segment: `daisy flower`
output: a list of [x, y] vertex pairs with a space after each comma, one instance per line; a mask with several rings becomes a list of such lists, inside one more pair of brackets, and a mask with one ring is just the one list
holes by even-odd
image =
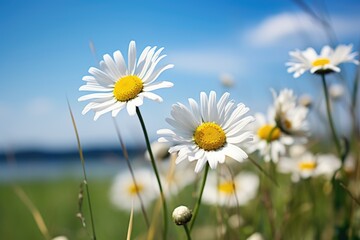
[[247, 172], [242, 172], [237, 175], [233, 177], [233, 179], [229, 176], [218, 176], [214, 173], [209, 174], [207, 183], [205, 186], [203, 198], [203, 202], [211, 205], [215, 205], [231, 207], [240, 206], [246, 205], [249, 201], [255, 197], [257, 193], [259, 185], [259, 177], [253, 173]]
[[269, 108], [267, 118], [264, 114], [260, 113], [255, 113], [255, 122], [251, 126], [256, 133], [253, 143], [247, 145], [247, 149], [250, 153], [257, 151], [259, 152], [260, 156], [262, 156], [266, 162], [272, 161], [276, 163], [282, 155], [286, 154], [286, 147], [294, 143], [294, 138], [282, 132], [276, 125], [274, 118], [274, 112], [273, 108]]
[[354, 59], [358, 52], [351, 53], [352, 49], [352, 45], [338, 45], [335, 50], [328, 46], [324, 46], [319, 54], [312, 48], [308, 48], [304, 51], [297, 50], [289, 52], [289, 54], [292, 58], [290, 62], [285, 64], [290, 67], [286, 70], [290, 73], [294, 73], [294, 78], [297, 78], [307, 71], [313, 74], [316, 73], [323, 74], [333, 72], [340, 72], [339, 64], [346, 62], [351, 62], [355, 64], [359, 64], [359, 61]]
[[291, 89], [284, 89], [280, 91], [279, 96], [273, 89], [272, 92], [274, 100], [275, 116], [275, 120], [277, 125], [281, 131], [293, 136], [306, 136], [308, 133], [308, 121], [307, 123], [308, 108], [302, 105], [297, 103], [297, 98]]
[[115, 178], [111, 187], [110, 192], [110, 200], [117, 208], [125, 210], [130, 210], [133, 204], [134, 211], [137, 211], [141, 209], [141, 203], [139, 199], [138, 194], [140, 195], [142, 202], [145, 207], [149, 206], [152, 201], [156, 199], [159, 195], [159, 191], [156, 186], [157, 184], [155, 176], [153, 172], [148, 169], [138, 169], [134, 170], [134, 174], [136, 181], [137, 185], [135, 185], [131, 176], [130, 172], [124, 171], [118, 174]]
[[319, 175], [325, 176], [329, 178], [341, 167], [341, 161], [335, 156], [331, 154], [321, 154], [315, 155], [307, 150], [303, 147], [293, 146], [297, 149], [290, 152], [290, 156], [281, 158], [278, 164], [278, 171], [284, 173], [290, 173], [293, 182], [297, 182], [301, 179], [305, 179], [310, 177], [321, 176]]
[[226, 157], [233, 159], [239, 162], [241, 162], [249, 156], [246, 153], [241, 147], [242, 143], [252, 140], [252, 133], [243, 128], [253, 120], [252, 116], [243, 117], [249, 110], [243, 103], [235, 104], [234, 101], [229, 101], [230, 93], [224, 93], [217, 102], [215, 91], [211, 91], [208, 97], [203, 91], [200, 95], [200, 105], [193, 99], [189, 98], [190, 109], [180, 103], [173, 104], [171, 114], [172, 118], [165, 119], [173, 128], [173, 130], [167, 129], [160, 129], [157, 133], [164, 136], [159, 138], [158, 142], [169, 142], [174, 145], [169, 150], [170, 153], [178, 153], [176, 164], [185, 160], [196, 161], [195, 172], [198, 173], [208, 163], [211, 168], [215, 169], [219, 163], [221, 164], [225, 162]]
[[92, 109], [95, 113], [94, 120], [96, 120], [102, 115], [111, 111], [114, 118], [125, 107], [130, 115], [134, 115], [137, 107], [142, 106], [144, 97], [161, 103], [162, 98], [152, 92], [153, 90], [172, 87], [173, 83], [165, 81], [156, 83], [154, 82], [162, 72], [173, 67], [172, 63], [155, 70], [158, 64], [166, 55], [160, 55], [164, 48], [157, 49], [149, 46], [144, 49], [137, 60], [136, 57], [136, 49], [135, 42], [131, 41], [129, 45], [128, 56], [128, 65], [126, 65], [123, 55], [120, 51], [115, 51], [112, 58], [108, 53], [104, 55], [99, 68], [91, 67], [88, 71], [91, 75], [82, 77], [86, 84], [80, 87], [79, 91], [90, 91], [95, 93], [88, 94], [83, 96], [78, 99], [79, 101], [92, 100], [83, 109], [82, 114], [85, 114]]

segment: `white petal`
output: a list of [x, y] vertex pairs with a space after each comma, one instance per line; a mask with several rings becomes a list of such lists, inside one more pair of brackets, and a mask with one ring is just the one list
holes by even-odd
[[151, 92], [143, 92], [138, 95], [140, 95], [145, 97], [151, 100], [159, 102], [162, 102], [163, 100], [160, 96]]
[[113, 110], [112, 113], [112, 117], [116, 117], [119, 112], [124, 108], [125, 108], [126, 104], [127, 103], [121, 102], [122, 103], [120, 106], [120, 103], [118, 108]]
[[95, 121], [102, 115], [115, 109], [119, 108], [121, 106], [121, 102], [116, 102], [116, 103], [100, 111], [96, 111], [94, 118]]
[[151, 59], [155, 51], [156, 47], [152, 47], [154, 48], [151, 48], [148, 52], [144, 63], [141, 70], [139, 69], [138, 75], [140, 79], [143, 79], [149, 68], [151, 61]]
[[196, 165], [195, 170], [196, 173], [200, 172], [207, 163], [206, 158], [203, 158], [198, 160]]
[[213, 151], [209, 151], [211, 152], [207, 152], [206, 155], [209, 164], [211, 169], [216, 169], [218, 162], [217, 158], [217, 154]]
[[208, 122], [209, 121], [208, 106], [208, 99], [206, 93], [202, 92], [200, 94], [200, 109], [202, 117], [202, 119], [204, 122]]
[[161, 68], [154, 72], [153, 73], [153, 74], [146, 78], [144, 76], [144, 82], [149, 83], [151, 83], [157, 79], [160, 74], [166, 70], [173, 68], [174, 66], [173, 64], [169, 64]]
[[135, 115], [136, 111], [136, 107], [134, 103], [132, 101], [128, 101], [126, 104], [127, 111], [130, 116], [131, 116]]
[[94, 93], [82, 96], [77, 100], [79, 101], [83, 101], [91, 99], [95, 99], [106, 98], [113, 97], [113, 93], [112, 92], [110, 93]]
[[219, 115], [217, 105], [216, 97], [216, 93], [213, 91], [211, 91], [209, 95], [209, 104], [208, 108], [209, 114], [209, 121], [218, 123], [219, 119]]
[[136, 61], [136, 46], [135, 41], [131, 41], [129, 45], [128, 55], [129, 73], [129, 75], [133, 75], [135, 71]]
[[162, 81], [164, 82], [160, 82], [149, 85], [144, 84], [144, 88], [143, 91], [147, 92], [163, 88], [168, 88], [173, 87], [174, 84], [170, 82], [166, 81]]
[[143, 97], [141, 96], [139, 96], [134, 99], [130, 100], [136, 107], [137, 105], [137, 107], [142, 105], [143, 103]]
[[223, 149], [224, 154], [235, 160], [240, 162], [245, 159], [248, 158], [248, 155], [240, 148], [236, 146], [231, 144], [227, 144]]
[[100, 85], [94, 85], [86, 84], [88, 85], [84, 85], [79, 88], [79, 91], [87, 91], [102, 92], [106, 92], [113, 91], [113, 88], [106, 88]]
[[109, 54], [105, 54], [103, 57], [106, 64], [109, 70], [115, 79], [117, 79], [121, 77], [121, 74], [116, 65], [116, 64]]
[[124, 59], [123, 56], [120, 51], [115, 51], [113, 55], [115, 60], [115, 62], [119, 71], [121, 75], [122, 76], [123, 76], [127, 75], [127, 71], [126, 69], [127, 67]]
[[96, 79], [96, 81], [100, 84], [104, 86], [108, 86], [109, 85], [114, 84], [115, 80], [109, 76], [109, 75], [102, 71], [96, 68], [92, 67], [91, 67], [88, 72], [93, 75]]

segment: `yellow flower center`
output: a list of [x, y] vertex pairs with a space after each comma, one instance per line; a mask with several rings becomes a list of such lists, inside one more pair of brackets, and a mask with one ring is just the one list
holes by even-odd
[[115, 84], [113, 92], [115, 98], [119, 101], [125, 102], [135, 98], [143, 89], [143, 84], [142, 80], [138, 77], [133, 75], [129, 75], [119, 79]]
[[141, 192], [144, 188], [144, 186], [140, 184], [134, 185], [136, 184], [131, 184], [128, 188], [128, 193], [131, 195], [136, 195], [136, 194]]
[[207, 151], [209, 151], [216, 150], [220, 148], [224, 145], [226, 141], [226, 137], [225, 133], [221, 127], [215, 123], [211, 122], [206, 122], [201, 124], [201, 125], [197, 127], [194, 133], [194, 140], [197, 145], [201, 148]]
[[320, 58], [316, 59], [316, 60], [312, 62], [312, 64], [314, 67], [323, 66], [330, 63], [330, 60], [327, 58]]
[[264, 140], [271, 141], [279, 139], [281, 132], [279, 128], [271, 125], [266, 124], [259, 128], [257, 132], [258, 137]]
[[301, 170], [313, 170], [315, 169], [317, 165], [316, 162], [310, 161], [306, 161], [304, 162], [300, 162], [298, 165], [298, 166], [300, 169]]
[[228, 195], [231, 195], [235, 193], [235, 183], [231, 181], [227, 181], [229, 182], [225, 182], [218, 185], [218, 191], [224, 193]]

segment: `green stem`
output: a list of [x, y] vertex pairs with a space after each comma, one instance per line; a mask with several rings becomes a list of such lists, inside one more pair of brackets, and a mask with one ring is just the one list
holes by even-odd
[[189, 229], [187, 226], [187, 224], [185, 224], [183, 225], [185, 230], [186, 234], [188, 240], [191, 240], [191, 237]]
[[190, 233], [192, 229], [198, 213], [201, 203], [203, 193], [207, 177], [209, 168], [209, 164], [206, 164], [205, 170], [201, 186], [200, 190], [199, 197], [195, 206], [194, 212], [192, 220], [190, 224]]
[[151, 162], [154, 172], [155, 173], [159, 188], [162, 201], [163, 209], [163, 216], [164, 226], [163, 239], [166, 239], [167, 233], [167, 207], [165, 197], [160, 179], [159, 173], [157, 169], [153, 154], [152, 152], [150, 143], [148, 135], [143, 118], [138, 107], [136, 107], [136, 112], [138, 116], [139, 120], [141, 124], [145, 139], [147, 148], [150, 156]]
[[337, 137], [334, 124], [331, 113], [330, 102], [329, 96], [328, 93], [327, 85], [325, 77], [325, 74], [321, 74], [323, 86], [324, 93], [325, 97], [326, 105], [327, 115], [329, 122], [330, 127], [333, 139], [334, 142], [336, 146], [337, 152], [340, 158], [341, 158], [341, 148], [340, 143]]
[[90, 192], [88, 184], [85, 166], [85, 162], [82, 149], [80, 142], [80, 138], [78, 133], [75, 120], [70, 106], [69, 101], [67, 101], [68, 103], [68, 107], [71, 117], [72, 122], [74, 129], [77, 141], [78, 150], [81, 161], [84, 179], [83, 183], [84, 182], [86, 190], [87, 198], [89, 209], [91, 222], [92, 228], [93, 240], [96, 240], [96, 237], [94, 220], [91, 202], [90, 196]]

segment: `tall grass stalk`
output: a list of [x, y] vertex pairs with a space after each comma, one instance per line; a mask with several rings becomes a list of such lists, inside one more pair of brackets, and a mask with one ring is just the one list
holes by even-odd
[[39, 211], [27, 195], [24, 191], [23, 189], [18, 186], [14, 186], [13, 188], [16, 194], [19, 198], [30, 211], [39, 229], [45, 240], [51, 240], [51, 236], [50, 235], [47, 227], [44, 221], [42, 216]]
[[71, 118], [75, 133], [77, 141], [77, 145], [80, 158], [82, 167], [84, 180], [83, 181], [85, 186], [87, 197], [89, 210], [90, 214], [90, 218], [92, 229], [92, 235], [93, 240], [94, 240], [98, 239], [96, 237], [95, 225], [94, 220], [92, 207], [91, 203], [90, 192], [89, 188], [88, 183], [85, 166], [85, 162], [82, 149], [80, 142], [80, 138], [78, 132], [75, 120], [70, 106], [69, 101], [67, 101], [68, 105], [69, 113], [70, 111]]
[[[116, 131], [121, 147], [124, 157], [131, 175], [133, 182], [137, 189], [138, 189], [138, 185], [130, 162], [129, 157], [127, 150], [120, 133], [120, 130], [114, 118], [113, 120]], [[150, 226], [146, 211], [144, 206], [143, 201], [139, 192], [140, 191], [136, 191], [137, 196], [139, 199], [141, 207], [142, 213], [144, 217], [144, 218], [148, 229]]]
[[140, 122], [144, 135], [151, 162], [154, 172], [155, 173], [159, 188], [162, 201], [163, 209], [163, 218], [164, 224], [163, 239], [166, 239], [167, 233], [168, 224], [167, 221], [167, 207], [164, 193], [160, 178], [160, 177], [156, 164], [152, 151], [149, 139], [144, 120], [143, 119], [140, 111], [138, 107], [136, 107], [136, 112]]

